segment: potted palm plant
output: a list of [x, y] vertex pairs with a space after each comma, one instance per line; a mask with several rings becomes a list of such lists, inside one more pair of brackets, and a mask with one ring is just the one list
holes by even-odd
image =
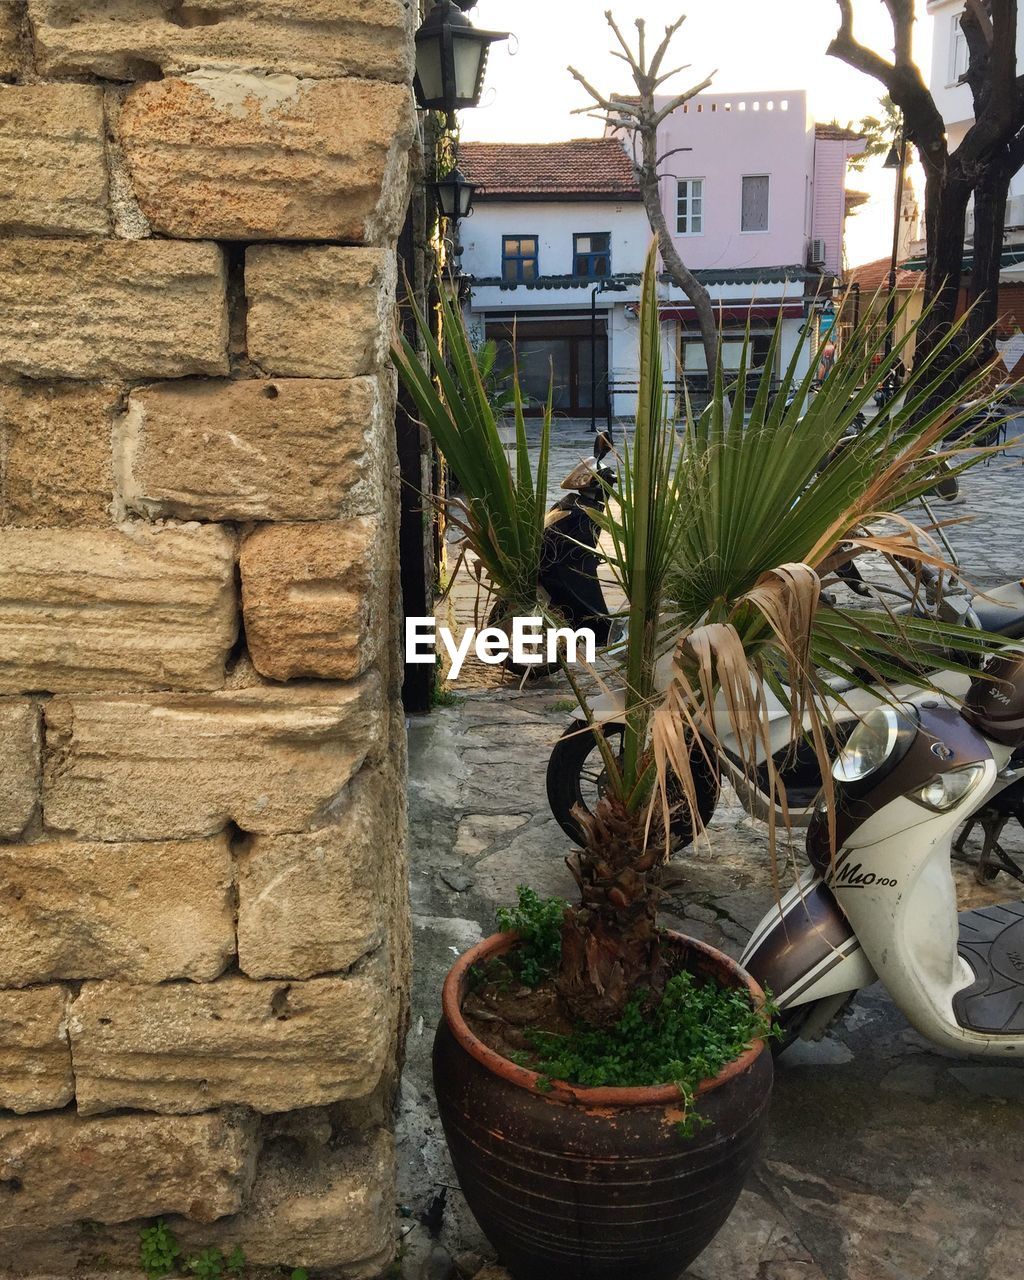
[[[435, 1046], [435, 1087], [453, 1161], [469, 1205], [517, 1280], [675, 1278], [709, 1242], [734, 1205], [758, 1149], [771, 1091], [770, 1003], [749, 976], [716, 950], [657, 927], [658, 872], [667, 855], [675, 804], [697, 813], [693, 762], [728, 731], [746, 768], [755, 766], [766, 688], [788, 699], [797, 732], [827, 758], [830, 727], [818, 711], [821, 681], [838, 670], [857, 681], [893, 675], [927, 684], [927, 646], [956, 643], [965, 663], [989, 643], [976, 633], [872, 612], [820, 608], [821, 580], [839, 564], [871, 549], [909, 564], [939, 560], [928, 533], [903, 521], [880, 531], [876, 522], [934, 483], [934, 449], [958, 423], [950, 403], [922, 412], [934, 396], [933, 357], [912, 374], [902, 405], [839, 448], [874, 383], [864, 376], [885, 340], [858, 333], [805, 414], [812, 373], [799, 377], [796, 353], [775, 396], [765, 375], [747, 413], [745, 360], [730, 390], [720, 364], [709, 409], [678, 427], [665, 419], [655, 255], [645, 270], [640, 311], [641, 361], [636, 430], [620, 461], [616, 498], [600, 517], [610, 562], [628, 603], [628, 633], [621, 657], [625, 716], [615, 748], [597, 723], [587, 725], [604, 760], [604, 795], [591, 814], [580, 814], [586, 845], [568, 861], [580, 891], [577, 905], [541, 900], [527, 890], [501, 920], [503, 929], [459, 959], [448, 976]], [[436, 440], [465, 481], [462, 527], [509, 607], [538, 611], [534, 550], [541, 526], [550, 416], [546, 415], [536, 482], [532, 482], [518, 402], [514, 474], [456, 315], [442, 303], [450, 365], [420, 320], [432, 370], [424, 369], [410, 344], [395, 352], [396, 365]], [[672, 682], [660, 690], [655, 672], [664, 654], [674, 654]], [[575, 673], [566, 670], [583, 707], [587, 702]]]

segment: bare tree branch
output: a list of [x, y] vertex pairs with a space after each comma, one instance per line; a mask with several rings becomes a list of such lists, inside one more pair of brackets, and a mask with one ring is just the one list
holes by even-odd
[[629, 102], [603, 95], [574, 67], [569, 68], [570, 73], [592, 99], [589, 106], [575, 110], [574, 114], [595, 115], [597, 108], [606, 126], [629, 134], [632, 140], [634, 169], [648, 219], [667, 273], [688, 298], [696, 313], [710, 377], [717, 365], [719, 340], [714, 312], [708, 292], [682, 260], [670, 231], [661, 197], [659, 166], [671, 155], [686, 148], [680, 147], [658, 158], [658, 129], [684, 103], [710, 85], [711, 77], [658, 105], [656, 94], [657, 87], [686, 67], [680, 67], [662, 77], [660, 72], [675, 35], [684, 22], [684, 16], [665, 27], [664, 34], [649, 63], [647, 59], [646, 24], [642, 17], [635, 20], [638, 36], [635, 51], [630, 47], [610, 9], [605, 14], [606, 21], [622, 52], [612, 49], [613, 54], [629, 63], [638, 100]]

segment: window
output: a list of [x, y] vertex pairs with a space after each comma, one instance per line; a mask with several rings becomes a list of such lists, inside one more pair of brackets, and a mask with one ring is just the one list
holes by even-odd
[[755, 175], [742, 177], [741, 220], [741, 232], [766, 232], [769, 228], [769, 175]]
[[578, 277], [597, 279], [608, 277], [611, 273], [610, 233], [574, 234], [574, 259], [573, 274]]
[[699, 235], [703, 233], [703, 178], [685, 178], [678, 180], [677, 193], [677, 233], [683, 235]]
[[962, 12], [954, 15], [951, 20], [950, 53], [949, 85], [956, 85], [967, 71], [969, 62], [969, 51], [966, 38], [960, 23]]
[[538, 236], [504, 236], [502, 246], [502, 279], [506, 282], [514, 283], [535, 281], [538, 277]]

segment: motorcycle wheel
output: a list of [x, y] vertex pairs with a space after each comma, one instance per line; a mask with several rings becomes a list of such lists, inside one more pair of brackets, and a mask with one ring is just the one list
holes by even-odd
[[[546, 780], [547, 795], [552, 812], [562, 829], [578, 846], [584, 843], [583, 829], [572, 811], [578, 806], [589, 814], [604, 791], [604, 762], [594, 736], [579, 720], [569, 725], [553, 748], [548, 764]], [[691, 751], [691, 761], [697, 793], [698, 811], [702, 825], [709, 821], [716, 808], [719, 792], [719, 780], [696, 745]], [[670, 799], [674, 806], [671, 828], [671, 850], [675, 852], [686, 848], [693, 842], [694, 824], [684, 803], [681, 785], [673, 778], [670, 783]], [[621, 740], [623, 729], [621, 724], [604, 725], [605, 736], [610, 741]]]

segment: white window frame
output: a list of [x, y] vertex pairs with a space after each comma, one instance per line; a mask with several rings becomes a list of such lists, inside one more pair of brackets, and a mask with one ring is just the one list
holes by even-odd
[[[695, 237], [704, 235], [705, 217], [705, 179], [701, 176], [689, 176], [676, 179], [675, 211], [675, 219], [676, 235], [683, 237]], [[694, 221], [691, 209], [693, 198], [692, 186], [698, 183], [700, 184], [699, 200], [700, 204], [700, 230], [689, 229]], [[680, 230], [679, 204], [680, 200], [680, 189], [684, 183], [687, 184], [687, 230]]]
[[[957, 87], [960, 75], [966, 72], [969, 62], [969, 53], [966, 38], [960, 25], [960, 19], [964, 10], [960, 10], [951, 17], [948, 75], [947, 87]], [[961, 52], [963, 57], [963, 65], [959, 66]]]
[[[740, 207], [740, 234], [748, 235], [767, 234], [771, 229], [771, 208], [772, 174], [767, 172], [741, 174]], [[768, 181], [767, 222], [765, 227], [748, 229], [743, 228], [743, 184], [745, 179], [764, 178]]]

